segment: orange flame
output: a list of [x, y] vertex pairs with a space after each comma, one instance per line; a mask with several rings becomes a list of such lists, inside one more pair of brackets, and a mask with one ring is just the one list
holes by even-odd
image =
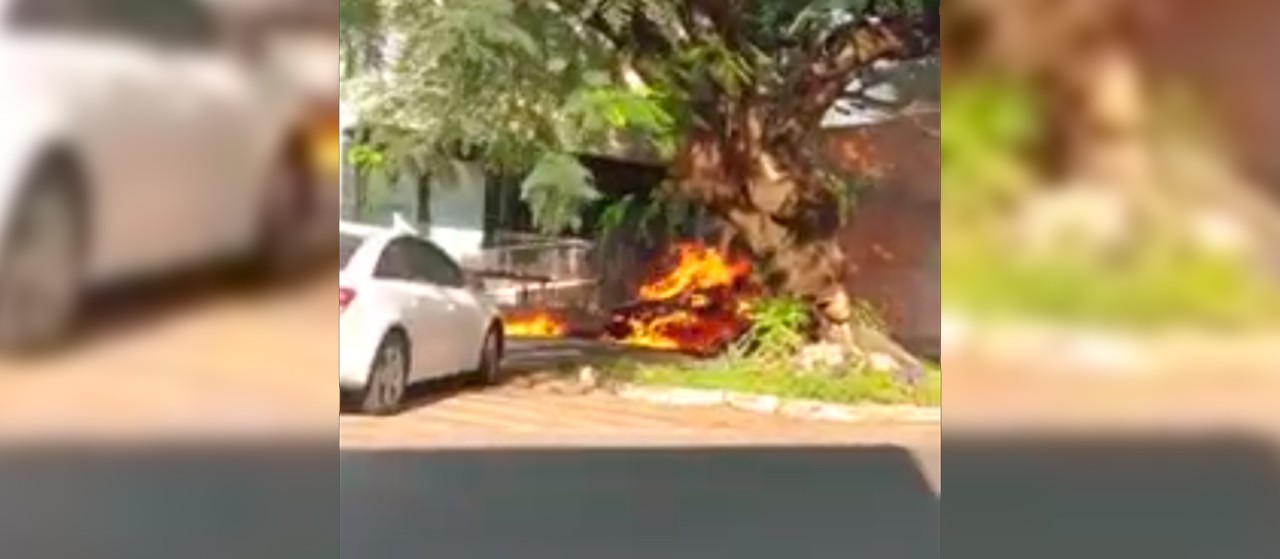
[[674, 349], [708, 352], [724, 346], [739, 335], [747, 323], [746, 312], [749, 308], [747, 283], [751, 270], [750, 263], [744, 260], [732, 260], [715, 250], [702, 244], [687, 243], [676, 246], [676, 264], [667, 272], [642, 285], [639, 290], [640, 305], [614, 311], [613, 328], [606, 337], [625, 344], [658, 349]]
[[504, 320], [504, 334], [509, 337], [538, 337], [547, 338], [563, 336], [568, 331], [564, 320], [545, 311], [538, 311], [524, 316], [508, 317]]
[[[614, 309], [602, 337], [606, 340], [639, 347], [709, 353], [717, 351], [738, 337], [749, 324], [748, 315], [756, 290], [750, 282], [751, 268], [749, 261], [730, 258], [711, 247], [698, 243], [684, 243], [674, 247], [671, 267], [638, 287], [638, 302]], [[504, 329], [508, 337], [563, 338], [569, 331], [566, 318], [544, 309], [506, 316]]]
[[642, 300], [657, 301], [672, 299], [687, 294], [719, 288], [728, 288], [750, 273], [750, 264], [744, 261], [729, 261], [717, 251], [701, 244], [685, 243], [677, 246], [678, 264], [671, 272], [640, 287], [639, 295]]

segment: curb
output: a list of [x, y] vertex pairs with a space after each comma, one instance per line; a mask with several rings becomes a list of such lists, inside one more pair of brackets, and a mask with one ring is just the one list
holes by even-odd
[[936, 424], [941, 422], [941, 408], [909, 405], [843, 405], [810, 400], [780, 398], [776, 396], [741, 393], [726, 391], [683, 388], [667, 388], [624, 384], [609, 389], [612, 393], [624, 399], [674, 407], [726, 407], [766, 415], [774, 415], [804, 420], [844, 423], [912, 423]]
[[1026, 371], [1030, 374], [1084, 376], [1107, 378], [1168, 377], [1179, 371], [1222, 370], [1270, 372], [1277, 370], [1271, 361], [1280, 332], [1273, 329], [1236, 332], [1219, 332], [1188, 326], [1143, 330], [1083, 326], [1031, 320], [1015, 321], [984, 321], [960, 314], [944, 312], [942, 323], [942, 361], [952, 364], [951, 372], [971, 367], [993, 366]]

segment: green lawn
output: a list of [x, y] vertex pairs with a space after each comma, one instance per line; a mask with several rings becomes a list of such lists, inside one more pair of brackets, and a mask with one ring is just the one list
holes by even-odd
[[701, 363], [622, 366], [618, 370], [623, 379], [637, 384], [731, 391], [743, 393], [770, 395], [786, 398], [815, 400], [843, 404], [912, 404], [934, 406], [941, 405], [941, 369], [936, 366], [929, 366], [925, 379], [917, 386], [909, 386], [894, 375], [878, 372], [855, 372], [839, 375], [813, 373], [801, 374], [783, 367], [766, 367], [744, 360], [723, 359]]
[[999, 317], [1047, 319], [1064, 322], [1138, 328], [1192, 323], [1226, 327], [1251, 327], [1280, 323], [1280, 288], [1252, 274], [1236, 261], [1204, 255], [1154, 251], [1122, 263], [1107, 264], [1066, 259], [1032, 262], [1019, 261], [990, 246], [953, 241], [944, 245], [942, 297], [945, 305], [968, 312]]

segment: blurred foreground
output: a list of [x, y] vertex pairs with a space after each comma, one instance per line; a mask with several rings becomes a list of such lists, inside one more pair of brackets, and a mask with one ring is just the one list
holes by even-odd
[[332, 433], [333, 413], [338, 404], [330, 377], [336, 360], [337, 332], [332, 322], [332, 275], [327, 268], [292, 287], [269, 291], [249, 291], [207, 277], [176, 281], [120, 295], [91, 310], [89, 330], [75, 349], [36, 364], [4, 363], [0, 383], [0, 438], [27, 435], [151, 435], [205, 433], [269, 436], [300, 432]]
[[1280, 136], [1279, 80], [1273, 70], [1280, 5], [1264, 0], [1217, 2], [998, 2], [960, 0], [945, 10], [943, 179], [943, 342], [949, 382], [948, 424], [1014, 430], [1053, 425], [1106, 431], [1123, 427], [1238, 428], [1280, 433], [1280, 279], [1276, 247], [1280, 245], [1280, 173], [1276, 173], [1274, 139]]

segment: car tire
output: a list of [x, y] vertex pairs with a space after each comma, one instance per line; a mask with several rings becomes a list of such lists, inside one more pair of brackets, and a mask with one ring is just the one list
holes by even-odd
[[85, 251], [85, 214], [74, 169], [67, 165], [49, 163], [38, 169], [24, 188], [0, 254], [0, 336], [0, 352], [12, 354], [40, 353], [60, 346], [70, 338], [80, 316], [84, 293], [82, 279]]
[[382, 416], [393, 415], [401, 409], [408, 386], [410, 363], [409, 343], [401, 333], [393, 332], [384, 338], [378, 349], [365, 386], [357, 395], [357, 399], [361, 413], [374, 416]]
[[248, 263], [251, 276], [266, 283], [286, 281], [297, 276], [306, 266], [312, 258], [310, 241], [315, 235], [311, 232], [318, 222], [315, 200], [314, 181], [310, 171], [295, 156], [284, 156], [275, 164], [262, 207], [258, 225], [258, 233]]
[[499, 384], [502, 380], [502, 363], [504, 344], [501, 326], [493, 325], [487, 332], [481, 347], [477, 369], [471, 374], [475, 384], [481, 386], [491, 386]]

